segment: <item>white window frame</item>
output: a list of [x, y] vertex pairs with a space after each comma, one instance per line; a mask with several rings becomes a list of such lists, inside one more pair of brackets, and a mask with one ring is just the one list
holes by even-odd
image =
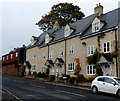
[[34, 71], [36, 70], [36, 65], [32, 65], [32, 69], [31, 67], [32, 71]]
[[49, 53], [49, 58], [53, 58], [53, 51], [52, 49]]
[[72, 45], [68, 47], [70, 48], [69, 49], [68, 53], [70, 54], [74, 54], [74, 46]]
[[[95, 65], [88, 65], [86, 68], [86, 74], [89, 75], [95, 75], [96, 74], [96, 70]], [[92, 73], [91, 71], [92, 68]], [[94, 71], [95, 71], [95, 72], [94, 73]]]
[[[111, 45], [110, 41], [106, 41], [108, 42], [105, 42], [102, 44], [102, 49], [103, 53], [109, 53], [111, 50]], [[108, 43], [109, 43], [109, 51], [106, 49], [108, 49], [107, 44]], [[106, 47], [104, 47], [104, 44], [106, 44]], [[106, 51], [104, 51], [105, 48]]]
[[70, 35], [70, 29], [68, 29], [70, 28], [66, 29], [64, 33], [64, 37], [66, 37]]
[[[90, 56], [94, 54], [94, 45], [88, 46], [88, 48], [87, 48], [87, 54], [88, 54], [88, 56]], [[92, 49], [93, 48], [93, 50]], [[92, 52], [93, 51], [93, 52]]]
[[45, 44], [49, 43], [49, 35], [46, 35], [45, 40]]
[[41, 70], [42, 73], [46, 73], [46, 67], [42, 67]]
[[7, 54], [6, 59], [7, 61], [9, 58]]
[[13, 54], [10, 55], [12, 60], [13, 57]]
[[16, 52], [16, 57], [18, 57], [18, 52]]
[[59, 56], [63, 56], [64, 55], [63, 48], [60, 48], [59, 51]]
[[100, 30], [100, 22], [97, 22], [92, 25], [93, 29], [93, 32], [96, 32]]
[[95, 23], [94, 27], [95, 25], [95, 32], [99, 31], [100, 29], [100, 23], [98, 22], [99, 23]]
[[[70, 62], [69, 64], [68, 62], [68, 71], [74, 71], [75, 67], [75, 63], [74, 62]], [[70, 67], [69, 68], [69, 66], [70, 66]]]

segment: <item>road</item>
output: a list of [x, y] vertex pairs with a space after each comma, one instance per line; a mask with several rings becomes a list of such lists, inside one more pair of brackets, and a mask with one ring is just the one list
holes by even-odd
[[109, 94], [105, 94], [101, 93], [95, 94], [91, 93], [91, 91], [90, 90], [86, 90], [78, 88], [74, 88], [62, 86], [54, 85], [47, 82], [38, 81], [15, 77], [3, 75], [2, 83], [3, 85], [2, 84], [3, 89], [4, 89], [10, 92], [14, 95], [19, 99], [22, 101], [26, 100], [30, 101], [28, 100], [34, 100], [32, 101], [36, 100], [47, 101], [52, 101], [50, 100], [55, 101], [59, 100], [62, 101], [70, 101], [68, 100], [77, 101], [82, 101], [87, 100], [85, 101], [91, 100], [89, 101], [97, 100], [104, 101], [102, 100], [116, 101], [120, 101], [118, 97], [117, 99], [114, 95]]

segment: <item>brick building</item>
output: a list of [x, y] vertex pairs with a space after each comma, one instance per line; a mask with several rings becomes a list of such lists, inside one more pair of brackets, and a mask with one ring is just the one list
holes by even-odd
[[24, 66], [26, 51], [25, 46], [24, 46], [20, 48], [16, 48], [18, 49], [14, 48], [14, 50], [9, 53], [2, 56], [2, 68], [3, 74], [13, 75], [16, 76], [20, 76], [24, 75]]

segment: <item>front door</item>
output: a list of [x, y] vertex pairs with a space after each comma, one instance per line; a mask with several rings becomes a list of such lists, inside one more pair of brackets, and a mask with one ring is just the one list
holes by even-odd
[[111, 74], [111, 69], [109, 64], [106, 64], [102, 65], [102, 68], [103, 76], [110, 76]]
[[109, 64], [105, 65], [104, 69], [105, 67], [105, 76], [110, 76], [110, 69], [111, 69], [109, 65], [107, 65]]

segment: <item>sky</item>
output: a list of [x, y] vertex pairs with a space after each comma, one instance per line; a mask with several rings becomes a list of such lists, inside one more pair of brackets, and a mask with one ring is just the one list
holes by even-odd
[[104, 9], [104, 13], [108, 12], [117, 8], [118, 6], [118, 1], [120, 0], [4, 0], [0, 1], [0, 41], [0, 55], [3, 55], [8, 53], [15, 48], [20, 47], [24, 44], [27, 46], [30, 42], [31, 37], [34, 36], [39, 36], [42, 32], [37, 25], [35, 25], [41, 18], [41, 16], [43, 16], [50, 11], [51, 7], [56, 4], [61, 3], [67, 2], [69, 3], [73, 3], [73, 5], [76, 5], [80, 7], [82, 12], [84, 12], [84, 13], [86, 17], [94, 13], [94, 6], [95, 8], [96, 4], [101, 3], [102, 6], [103, 4]]

